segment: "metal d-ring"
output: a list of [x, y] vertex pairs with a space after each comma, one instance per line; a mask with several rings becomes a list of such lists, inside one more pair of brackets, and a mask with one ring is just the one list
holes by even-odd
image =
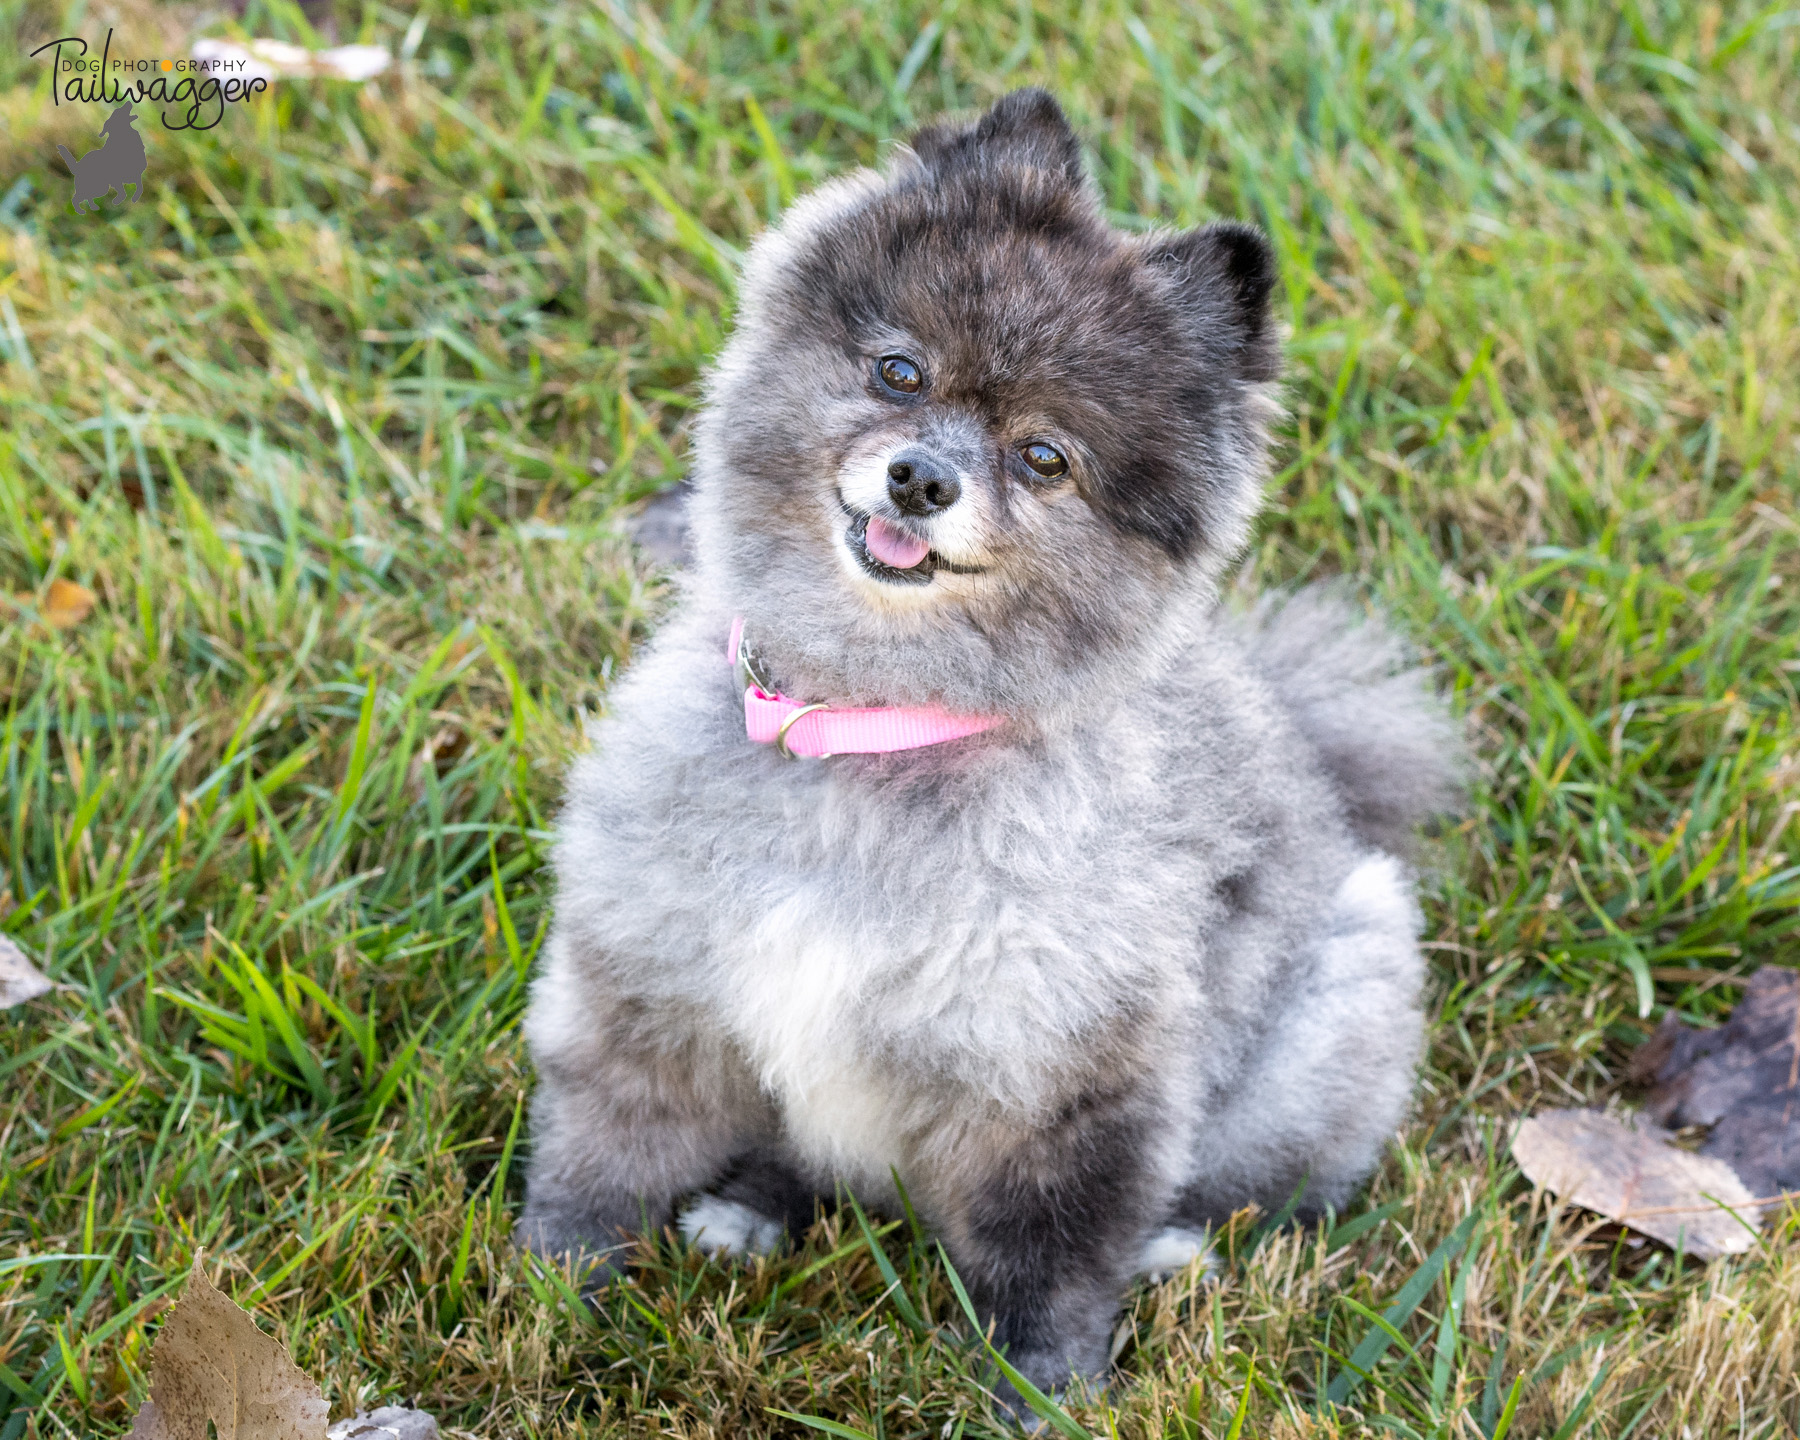
[[775, 738], [776, 747], [783, 757], [791, 760], [799, 758], [789, 749], [787, 741], [788, 732], [797, 721], [811, 713], [829, 710], [829, 705], [822, 703], [815, 703], [798, 708], [785, 719], [779, 728]]

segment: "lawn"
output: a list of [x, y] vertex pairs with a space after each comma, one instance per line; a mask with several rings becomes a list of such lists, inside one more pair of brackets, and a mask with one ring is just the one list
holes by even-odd
[[1800, 1216], [1772, 1223], [1758, 1252], [1704, 1266], [1559, 1210], [1508, 1162], [1512, 1121], [1535, 1105], [1632, 1102], [1624, 1061], [1665, 1011], [1716, 1021], [1755, 966], [1800, 958], [1800, 10], [1679, 0], [1480, 5], [1469, 0], [839, 3], [426, 0], [421, 10], [248, 0], [245, 33], [385, 43], [399, 66], [369, 85], [286, 81], [204, 133], [147, 125], [146, 197], [126, 210], [77, 217], [54, 145], [95, 146], [101, 107], [52, 106], [37, 43], [67, 33], [173, 55], [220, 14], [197, 5], [0, 3], [0, 924], [62, 987], [0, 1017], [0, 1438], [123, 1434], [146, 1391], [150, 1341], [195, 1255], [324, 1384], [335, 1414], [398, 1398], [473, 1436], [803, 1436], [799, 1412], [885, 1439], [1000, 1435], [945, 1269], [910, 1229], [824, 1220], [794, 1253], [734, 1269], [664, 1243], [591, 1314], [559, 1275], [512, 1252], [531, 1077], [517, 1023], [550, 903], [544, 861], [563, 767], [667, 595], [621, 526], [632, 505], [678, 478], [706, 364], [729, 324], [737, 257], [788, 198], [886, 148], [919, 119], [1039, 82], [1064, 100], [1121, 225], [1255, 218], [1276, 240], [1291, 373], [1269, 508], [1241, 577], [1245, 589], [1347, 573], [1436, 659], [1478, 757], [1470, 808], [1428, 851], [1433, 1038], [1415, 1109], [1363, 1202], [1317, 1231], [1233, 1222], [1220, 1284], [1190, 1273], [1128, 1297], [1111, 1390], [1068, 1397], [1080, 1426], [1118, 1436], [1787, 1437], [1800, 1419]]

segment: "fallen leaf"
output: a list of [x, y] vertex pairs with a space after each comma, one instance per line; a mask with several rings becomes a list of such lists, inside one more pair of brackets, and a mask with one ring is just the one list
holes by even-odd
[[381, 46], [354, 44], [313, 51], [285, 42], [269, 39], [254, 39], [242, 42], [208, 38], [195, 41], [190, 50], [195, 60], [230, 63], [239, 77], [269, 80], [280, 78], [318, 78], [363, 82], [385, 71], [392, 62], [391, 54]]
[[77, 583], [59, 578], [52, 581], [44, 604], [40, 612], [45, 623], [56, 629], [71, 628], [86, 619], [94, 607], [97, 598], [92, 591]]
[[0, 1009], [11, 1008], [49, 992], [55, 985], [33, 965], [23, 950], [8, 938], [0, 935]]
[[1770, 1197], [1800, 1188], [1800, 972], [1767, 965], [1750, 976], [1743, 997], [1724, 1025], [1707, 1031], [1686, 1026], [1671, 1012], [1633, 1058], [1632, 1078], [1653, 1084], [1644, 1109], [1654, 1121], [1675, 1128], [1697, 1125], [1712, 1127], [1699, 1153], [1727, 1162], [1756, 1197]]
[[1754, 1248], [1761, 1211], [1737, 1174], [1723, 1160], [1692, 1154], [1669, 1143], [1671, 1132], [1644, 1121], [1635, 1125], [1597, 1111], [1566, 1109], [1544, 1112], [1523, 1121], [1512, 1143], [1512, 1155], [1528, 1178], [1571, 1204], [1586, 1208], [1703, 1260]]
[[380, 1407], [372, 1413], [337, 1422], [327, 1433], [327, 1440], [437, 1440], [439, 1430], [434, 1418], [428, 1413], [396, 1406]]
[[152, 1350], [151, 1398], [140, 1408], [128, 1440], [207, 1440], [210, 1420], [219, 1440], [324, 1440], [329, 1407], [317, 1384], [296, 1366], [282, 1345], [258, 1327], [253, 1317], [210, 1284], [197, 1254], [184, 1294], [159, 1331]]

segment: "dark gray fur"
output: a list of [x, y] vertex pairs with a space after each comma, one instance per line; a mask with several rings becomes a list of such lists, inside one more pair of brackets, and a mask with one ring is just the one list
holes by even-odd
[[[1242, 548], [1260, 496], [1277, 353], [1267, 301], [1275, 270], [1261, 235], [1243, 225], [1133, 238], [1104, 224], [1063, 115], [1043, 92], [1018, 91], [970, 126], [931, 126], [883, 172], [837, 181], [800, 203], [750, 254], [735, 335], [719, 361], [695, 438], [694, 563], [676, 610], [622, 679], [571, 778], [556, 853], [560, 905], [527, 1026], [540, 1074], [523, 1241], [546, 1254], [615, 1249], [628, 1231], [669, 1224], [684, 1197], [713, 1192], [692, 1214], [751, 1214], [797, 1226], [839, 1180], [883, 1206], [894, 1166], [1027, 1375], [1043, 1386], [1102, 1370], [1117, 1300], [1153, 1233], [1255, 1204], [1276, 1211], [1303, 1182], [1309, 1208], [1346, 1202], [1402, 1116], [1420, 1043], [1418, 914], [1397, 852], [1454, 787], [1452, 735], [1417, 672], [1404, 673], [1380, 623], [1314, 591], [1235, 621], [1218, 608], [1217, 577]], [[989, 734], [905, 753], [792, 762], [748, 741], [724, 642], [736, 614], [787, 695], [843, 705], [931, 703], [1007, 719]], [[891, 583], [858, 568], [844, 507], [908, 527], [954, 565]], [[920, 520], [882, 500], [883, 467], [900, 446], [928, 448], [961, 483], [956, 505]], [[928, 382], [914, 399], [883, 395], [872, 366], [895, 351], [920, 361]], [[1062, 446], [1072, 473], [1050, 484], [1023, 470], [1018, 448], [1036, 436]]]

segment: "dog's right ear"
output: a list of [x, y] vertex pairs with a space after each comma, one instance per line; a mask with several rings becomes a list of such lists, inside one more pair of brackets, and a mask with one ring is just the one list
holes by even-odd
[[1012, 91], [994, 103], [977, 123], [966, 125], [925, 125], [911, 140], [911, 149], [927, 168], [941, 175], [960, 168], [999, 164], [1024, 165], [1057, 173], [1076, 186], [1085, 180], [1079, 141], [1056, 100], [1044, 89], [1030, 87]]

